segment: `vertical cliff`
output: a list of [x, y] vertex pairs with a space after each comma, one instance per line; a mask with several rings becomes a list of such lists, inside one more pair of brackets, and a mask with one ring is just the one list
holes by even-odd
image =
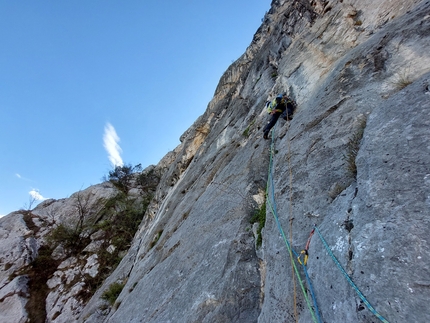
[[[337, 322], [421, 322], [430, 321], [427, 305], [430, 294], [429, 210], [430, 206], [430, 53], [430, 1], [424, 1], [302, 0], [274, 1], [247, 50], [224, 74], [206, 111], [181, 137], [181, 144], [164, 158], [156, 168], [161, 176], [156, 191], [127, 253], [114, 271], [85, 303], [76, 305], [69, 317], [51, 316], [49, 322]], [[273, 141], [262, 139], [262, 129], [268, 120], [264, 107], [265, 100], [285, 91], [298, 103], [294, 118], [288, 122], [280, 119], [274, 129]], [[296, 258], [308, 242], [309, 257], [305, 271]], [[110, 305], [103, 296], [117, 284], [123, 288]], [[253, 220], [255, 213], [265, 211], [266, 219]], [[259, 223], [264, 226], [259, 244]], [[273, 179], [268, 185], [269, 164]], [[23, 285], [27, 276], [19, 276]], [[316, 224], [317, 232], [310, 236]]]
[[[311, 239], [307, 266], [322, 320], [326, 322], [375, 322], [377, 318], [349, 284], [345, 274], [352, 279], [374, 309], [391, 322], [425, 321], [429, 319], [425, 306], [429, 293], [428, 241], [429, 171], [428, 143], [429, 135], [429, 3], [425, 1], [394, 3], [390, 1], [275, 1], [245, 54], [225, 72], [206, 111], [183, 136], [174, 161], [162, 179], [156, 198], [157, 206], [135, 240], [132, 250], [105, 286], [119, 279], [126, 282], [115, 309], [102, 313], [95, 311], [99, 303], [97, 293], [81, 317], [96, 322], [257, 322], [313, 321], [297, 278], [293, 278], [288, 249], [268, 208], [261, 247], [256, 247], [251, 219], [266, 188], [270, 143], [262, 139], [261, 129], [268, 120], [263, 108], [267, 97], [286, 91], [297, 101], [298, 108], [291, 122], [279, 121], [275, 131], [273, 168], [274, 194], [280, 223], [293, 250], [302, 251], [315, 224], [345, 271], [341, 273], [316, 233]], [[304, 279], [303, 269], [299, 266], [300, 279]], [[159, 237], [155, 245], [150, 247], [154, 237]]]

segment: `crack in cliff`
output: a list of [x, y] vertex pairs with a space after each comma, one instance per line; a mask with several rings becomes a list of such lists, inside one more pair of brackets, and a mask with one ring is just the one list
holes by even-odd
[[[18, 293], [19, 296], [28, 298], [25, 308], [27, 312], [29, 321], [33, 323], [44, 323], [47, 314], [46, 309], [46, 299], [49, 293], [49, 289], [46, 283], [55, 271], [61, 261], [52, 259], [51, 254], [53, 250], [50, 247], [42, 245], [33, 255], [33, 250], [26, 244], [24, 245], [28, 252], [25, 254], [29, 256], [28, 262], [30, 262], [27, 266], [14, 273], [11, 278], [14, 276], [20, 276], [27, 277], [28, 295], [21, 292]], [[23, 219], [27, 227], [30, 231], [30, 236], [34, 238], [36, 234], [41, 229], [33, 222], [33, 217], [37, 217], [29, 210], [23, 212]], [[0, 300], [0, 302], [3, 302], [4, 298]]]
[[[348, 274], [352, 279], [354, 275], [353, 263], [354, 251], [354, 246], [352, 240], [352, 231], [354, 228], [353, 220], [352, 216], [354, 215], [352, 204], [358, 194], [358, 187], [356, 187], [353, 195], [348, 209], [346, 213], [347, 216], [343, 224], [348, 233], [347, 242], [348, 240], [348, 254], [347, 259], [346, 270]], [[357, 315], [362, 311], [366, 309], [364, 305], [362, 300], [354, 299], [356, 304], [355, 309]]]
[[311, 129], [315, 127], [321, 122], [337, 110], [349, 97], [343, 97], [339, 102], [332, 106], [328, 109], [321, 115], [317, 117], [317, 118], [306, 125], [303, 131], [306, 132], [310, 131]]

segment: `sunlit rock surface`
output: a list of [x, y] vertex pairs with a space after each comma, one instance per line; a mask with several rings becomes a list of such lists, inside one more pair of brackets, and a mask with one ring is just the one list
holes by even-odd
[[[426, 1], [275, 1], [246, 51], [224, 74], [207, 109], [183, 135], [179, 146], [155, 166], [160, 175], [159, 183], [131, 245], [116, 268], [91, 295], [81, 296], [87, 287], [80, 277], [96, 277], [102, 268], [96, 255], [101, 245], [97, 230], [89, 235], [83, 254], [69, 258], [59, 246], [51, 255], [58, 262], [47, 282], [46, 316], [49, 322], [313, 322], [318, 314], [323, 322], [379, 322], [346, 279], [347, 274], [377, 312], [390, 322], [429, 322], [430, 279], [429, 224], [430, 193], [430, 2]], [[41, 224], [64, 221], [73, 202], [65, 200], [44, 203], [32, 211], [34, 227], [29, 227], [21, 211], [0, 219], [1, 257], [0, 315], [9, 315], [11, 322], [25, 322], [25, 305], [30, 296], [25, 276], [20, 270], [34, 260], [51, 226]], [[298, 265], [298, 271], [311, 305], [307, 303], [291, 264], [290, 254], [268, 205], [261, 246], [256, 245], [257, 228], [249, 221], [262, 203], [268, 175], [270, 143], [262, 138], [262, 129], [268, 120], [264, 101], [286, 91], [298, 104], [292, 121], [279, 120], [274, 130], [273, 170], [276, 211], [287, 242], [297, 254], [304, 249], [314, 225], [319, 229], [310, 240], [307, 268], [319, 310], [316, 314], [303, 268]], [[108, 182], [93, 191], [95, 196], [110, 197], [116, 191]], [[104, 297], [114, 283], [124, 287], [111, 304]], [[320, 238], [319, 231], [346, 273], [339, 270]], [[93, 213], [98, 215], [96, 199], [91, 199]], [[115, 252], [109, 244], [105, 250]]]

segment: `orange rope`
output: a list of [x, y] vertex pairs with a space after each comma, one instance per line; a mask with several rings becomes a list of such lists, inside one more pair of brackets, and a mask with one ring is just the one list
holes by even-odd
[[[289, 168], [289, 184], [290, 188], [289, 201], [289, 212], [290, 234], [290, 244], [292, 247], [293, 239], [293, 227], [292, 206], [292, 173], [291, 160], [290, 162], [291, 157], [290, 150], [291, 152], [290, 145], [291, 147], [290, 141], [289, 130], [290, 124], [288, 124], [287, 129], [288, 152], [288, 158], [287, 156]], [[295, 277], [293, 265], [293, 259], [291, 256], [292, 268], [291, 266], [292, 272], [293, 283], [294, 295], [294, 314], [296, 322], [297, 323], [298, 323], [297, 302], [297, 298]]]

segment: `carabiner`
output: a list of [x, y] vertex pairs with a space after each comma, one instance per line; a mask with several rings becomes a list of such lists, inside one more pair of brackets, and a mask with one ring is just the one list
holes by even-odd
[[[300, 254], [297, 259], [298, 259], [298, 262], [302, 265], [306, 266], [308, 258], [308, 251], [306, 250], [302, 250]], [[302, 264], [301, 257], [304, 253], [304, 259]]]

